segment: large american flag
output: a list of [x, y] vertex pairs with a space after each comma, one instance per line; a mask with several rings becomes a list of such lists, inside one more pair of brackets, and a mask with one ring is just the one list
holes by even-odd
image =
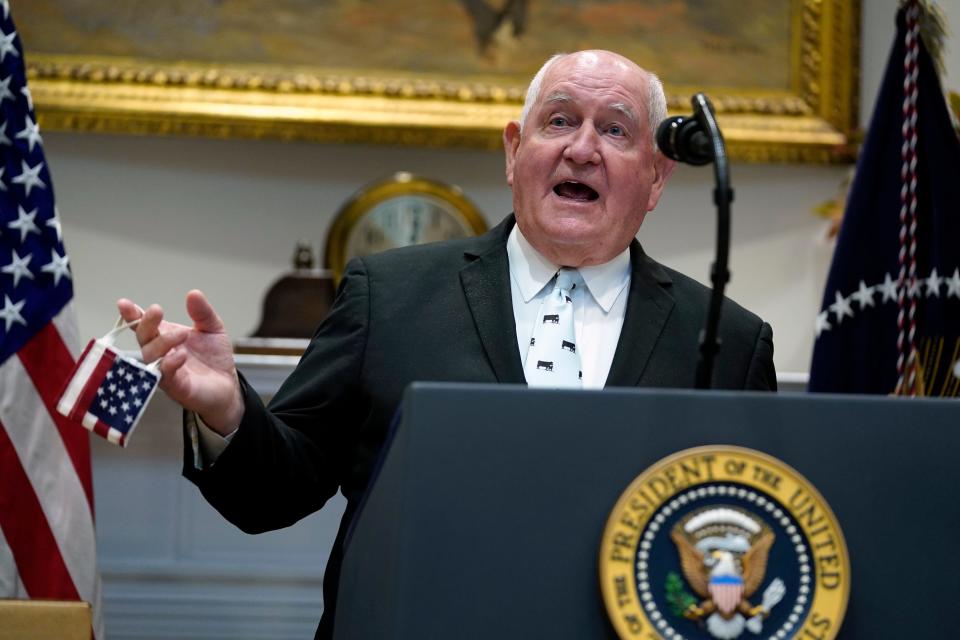
[[13, 24], [8, 0], [0, 0], [0, 235], [0, 597], [83, 600], [93, 604], [95, 638], [104, 638], [100, 609], [100, 582], [96, 567], [92, 481], [88, 430], [56, 413], [57, 397], [74, 365], [78, 345], [76, 325], [71, 303], [73, 294], [72, 277], [31, 95], [27, 86], [21, 42]]

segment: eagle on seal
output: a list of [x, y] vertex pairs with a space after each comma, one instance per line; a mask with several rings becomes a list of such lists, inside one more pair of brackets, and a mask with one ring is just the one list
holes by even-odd
[[783, 582], [777, 579], [763, 596], [764, 604], [754, 606], [749, 601], [765, 579], [768, 557], [776, 535], [765, 526], [753, 535], [727, 530], [722, 538], [715, 527], [705, 527], [715, 535], [698, 541], [680, 526], [671, 530], [671, 538], [677, 547], [684, 577], [694, 592], [702, 598], [701, 603], [689, 605], [682, 615], [694, 621], [705, 619], [707, 628], [713, 637], [723, 639], [737, 638], [746, 627], [755, 633], [761, 632], [761, 620], [768, 615], [773, 605], [783, 596]]

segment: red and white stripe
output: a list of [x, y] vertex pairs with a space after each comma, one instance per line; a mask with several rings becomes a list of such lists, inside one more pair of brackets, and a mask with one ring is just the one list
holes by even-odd
[[74, 365], [76, 334], [72, 305], [68, 305], [53, 321], [45, 327], [16, 355], [0, 365], [0, 558], [0, 597], [18, 597], [85, 600], [93, 605], [93, 637], [104, 638], [101, 610], [101, 585], [97, 570], [93, 507], [93, 493], [88, 432], [56, 412], [57, 397]]
[[61, 397], [57, 408], [59, 413], [81, 424], [89, 430], [117, 445], [124, 446], [126, 441], [126, 435], [104, 423], [88, 410], [97, 395], [97, 391], [104, 377], [115, 361], [117, 356], [115, 352], [109, 349], [101, 342], [91, 340], [79, 358], [80, 365]]
[[917, 200], [916, 192], [917, 178], [917, 120], [919, 33], [919, 6], [916, 0], [910, 0], [906, 13], [905, 54], [904, 60], [902, 145], [900, 229], [899, 234], [898, 326], [897, 393], [912, 396], [916, 394], [916, 377], [917, 371], [915, 338], [917, 302], [916, 258]]

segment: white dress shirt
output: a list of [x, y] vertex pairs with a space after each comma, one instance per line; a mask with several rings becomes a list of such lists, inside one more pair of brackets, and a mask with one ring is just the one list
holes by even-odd
[[[624, 319], [631, 275], [629, 249], [624, 250], [610, 261], [601, 265], [578, 268], [589, 292], [572, 293], [577, 350], [581, 358], [583, 388], [594, 389], [603, 388], [610, 370]], [[525, 362], [537, 315], [544, 297], [551, 293], [548, 285], [562, 265], [556, 265], [541, 255], [525, 238], [516, 224], [508, 237], [507, 249], [511, 279], [511, 290], [520, 359]]]
[[[581, 360], [583, 389], [599, 389], [604, 387], [611, 366], [623, 323], [631, 275], [629, 249], [625, 250], [605, 264], [578, 269], [586, 285], [587, 292], [573, 292], [574, 318], [577, 345]], [[507, 242], [511, 291], [520, 360], [525, 361], [536, 318], [544, 297], [551, 293], [548, 285], [562, 265], [557, 265], [544, 258], [524, 237], [518, 226], [514, 225]], [[210, 429], [191, 411], [186, 418], [196, 465], [212, 464], [226, 447], [236, 430], [225, 438]]]

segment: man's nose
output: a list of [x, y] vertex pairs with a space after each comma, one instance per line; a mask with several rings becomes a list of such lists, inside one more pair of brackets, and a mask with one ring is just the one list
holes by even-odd
[[569, 140], [568, 144], [564, 150], [564, 158], [568, 159], [578, 164], [598, 164], [601, 158], [600, 153], [600, 138], [598, 133], [593, 125], [585, 122], [577, 130]]

